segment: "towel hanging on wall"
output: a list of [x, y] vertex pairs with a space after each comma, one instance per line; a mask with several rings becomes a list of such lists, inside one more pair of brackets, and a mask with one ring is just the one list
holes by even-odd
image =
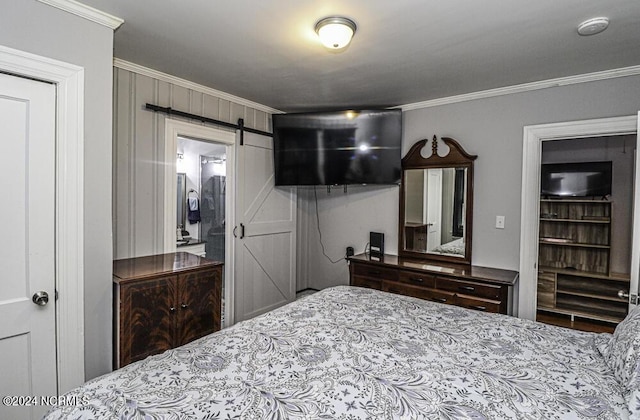
[[[199, 200], [197, 196], [195, 197], [188, 197], [187, 203], [188, 219], [189, 223], [192, 224], [198, 223], [201, 221], [200, 210]], [[192, 190], [191, 192], [196, 192]]]

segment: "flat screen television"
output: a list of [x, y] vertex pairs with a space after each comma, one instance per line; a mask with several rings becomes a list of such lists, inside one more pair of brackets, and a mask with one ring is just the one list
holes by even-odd
[[599, 162], [559, 163], [547, 164], [543, 164], [541, 168], [541, 196], [558, 197], [603, 197], [611, 194], [612, 178], [612, 161], [602, 161]]
[[273, 123], [275, 186], [307, 185], [399, 184], [401, 176], [401, 157], [402, 117], [400, 109], [386, 109], [384, 110], [371, 110], [278, 114], [272, 116]]

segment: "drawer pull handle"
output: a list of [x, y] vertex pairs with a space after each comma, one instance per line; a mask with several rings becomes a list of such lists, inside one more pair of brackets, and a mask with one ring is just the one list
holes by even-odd
[[171, 313], [175, 312], [176, 308], [172, 306], [169, 308], [170, 312], [173, 312]]
[[182, 303], [181, 306], [182, 309], [184, 309], [188, 308], [188, 305], [184, 303]]
[[432, 297], [431, 300], [437, 302], [442, 303], [446, 303], [447, 301], [447, 299], [445, 298], [440, 298]]
[[475, 291], [475, 288], [471, 286], [459, 286], [459, 290], [471, 292]]
[[421, 278], [415, 277], [410, 277], [410, 280], [414, 282], [418, 282], [421, 283], [425, 281]]
[[471, 306], [468, 308], [480, 311], [486, 311], [487, 308], [484, 306]]

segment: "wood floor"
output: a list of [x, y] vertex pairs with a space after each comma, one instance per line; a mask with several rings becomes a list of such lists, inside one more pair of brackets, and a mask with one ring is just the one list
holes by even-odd
[[546, 313], [538, 311], [536, 320], [540, 322], [563, 327], [584, 331], [596, 332], [600, 333], [604, 332], [609, 333], [613, 333], [616, 325], [614, 324], [601, 322], [578, 318], [573, 321], [571, 320], [570, 316], [564, 315]]

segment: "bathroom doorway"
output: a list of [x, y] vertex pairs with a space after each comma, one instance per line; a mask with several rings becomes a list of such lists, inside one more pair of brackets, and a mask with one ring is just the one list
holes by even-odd
[[226, 225], [225, 218], [226, 184], [226, 155], [223, 149], [222, 153], [209, 154], [200, 156], [200, 181], [201, 201], [200, 212], [201, 216], [200, 231], [200, 237], [205, 243], [205, 248], [206, 258], [218, 261], [225, 261], [225, 229]]
[[[233, 325], [235, 278], [235, 267], [232, 230], [234, 225], [235, 193], [235, 170], [236, 136], [235, 132], [175, 120], [167, 119], [165, 123], [165, 169], [164, 248], [167, 253], [179, 251], [189, 252], [210, 259], [224, 262], [222, 285], [222, 328]], [[182, 223], [178, 218], [180, 204], [176, 205], [176, 196], [184, 201], [184, 218]], [[178, 174], [184, 174], [184, 195], [178, 195]], [[219, 191], [218, 197], [208, 195], [211, 184], [211, 177], [218, 181], [217, 185], [224, 189], [211, 188], [214, 194]], [[180, 224], [184, 225], [179, 234], [177, 228]], [[209, 238], [209, 233], [217, 233], [213, 238]], [[188, 244], [181, 244], [180, 237], [184, 243], [187, 238]]]
[[[178, 189], [176, 250], [192, 253], [216, 261], [225, 262], [226, 225], [225, 210], [226, 205], [227, 145], [178, 135], [176, 165], [178, 183], [185, 187]], [[222, 311], [221, 322], [224, 327], [225, 285], [225, 270], [222, 271]]]
[[177, 229], [182, 231], [177, 236], [177, 248], [214, 260], [224, 262], [226, 176], [226, 145], [187, 137], [178, 136], [176, 167], [179, 180], [184, 178], [184, 189], [178, 189], [177, 221]]

